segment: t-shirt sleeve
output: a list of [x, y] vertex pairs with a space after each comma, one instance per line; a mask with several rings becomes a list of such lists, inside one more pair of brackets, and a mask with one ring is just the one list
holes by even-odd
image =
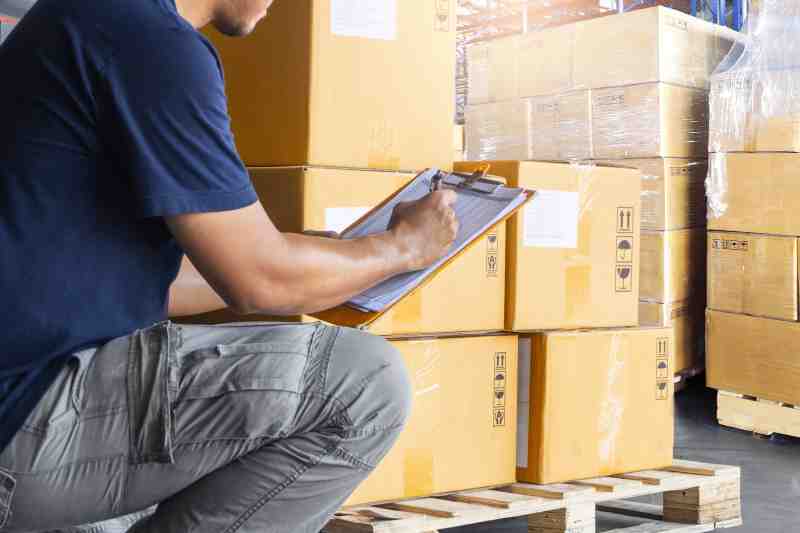
[[168, 216], [186, 213], [234, 210], [252, 204], [257, 198], [247, 171], [237, 153], [230, 125], [221, 67], [211, 46], [198, 35], [184, 30], [174, 30], [165, 33], [157, 42], [151, 39], [137, 43], [128, 43], [111, 57], [104, 71], [109, 109], [102, 110], [106, 122], [100, 126], [106, 145], [114, 154], [116, 170], [129, 179], [138, 214], [143, 217]]

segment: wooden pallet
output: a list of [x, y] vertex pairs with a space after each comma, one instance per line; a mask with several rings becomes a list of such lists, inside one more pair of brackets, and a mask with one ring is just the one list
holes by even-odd
[[752, 396], [722, 391], [718, 391], [717, 417], [720, 424], [725, 426], [752, 432], [758, 435], [769, 436], [777, 434], [800, 438], [800, 407], [791, 404], [762, 399]]
[[[643, 518], [644, 522], [632, 527], [615, 530], [611, 533], [694, 533], [741, 526], [740, 468], [676, 460], [672, 467], [617, 476], [583, 480], [564, 484], [536, 485], [519, 483], [498, 489], [465, 491], [442, 496], [370, 506], [361, 506], [341, 509], [323, 530], [328, 533], [432, 533], [449, 528], [511, 518], [527, 516], [529, 533], [595, 533], [597, 511]], [[663, 506], [650, 505], [624, 500], [654, 494], [663, 494]]]

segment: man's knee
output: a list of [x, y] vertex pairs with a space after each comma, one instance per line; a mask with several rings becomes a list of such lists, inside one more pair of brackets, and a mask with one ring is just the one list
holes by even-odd
[[406, 364], [397, 348], [383, 338], [354, 330], [342, 329], [338, 337], [332, 363], [331, 374], [341, 376], [328, 383], [335, 386], [336, 382], [347, 383], [347, 387], [341, 387], [334, 395], [345, 404], [347, 413], [354, 425], [366, 431], [373, 429], [377, 431], [403, 427], [407, 421], [412, 407], [412, 386]]

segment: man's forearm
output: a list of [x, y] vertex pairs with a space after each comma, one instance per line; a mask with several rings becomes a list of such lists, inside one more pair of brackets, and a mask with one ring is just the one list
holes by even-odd
[[176, 317], [186, 316], [205, 313], [225, 308], [227, 304], [208, 283], [192, 264], [188, 258], [184, 257], [177, 277], [170, 287], [169, 300], [169, 317]]

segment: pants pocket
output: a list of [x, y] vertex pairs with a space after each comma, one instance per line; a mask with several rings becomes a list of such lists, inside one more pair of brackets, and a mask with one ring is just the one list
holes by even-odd
[[16, 480], [8, 473], [0, 469], [0, 530], [2, 530], [6, 525], [10, 516], [12, 500], [13, 498], [16, 485]]
[[309, 342], [283, 342], [279, 330], [265, 331], [265, 339], [257, 342], [228, 343], [194, 351], [182, 357], [180, 364], [180, 381], [173, 409], [177, 445], [224, 439], [241, 439], [282, 438], [291, 432], [300, 402], [304, 371], [308, 360]]

